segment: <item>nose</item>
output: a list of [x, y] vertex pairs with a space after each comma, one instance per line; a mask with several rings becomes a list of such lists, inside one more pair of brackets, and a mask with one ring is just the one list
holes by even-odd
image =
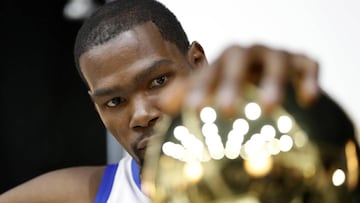
[[130, 120], [129, 125], [130, 128], [135, 129], [140, 129], [150, 127], [154, 125], [159, 118], [160, 116], [160, 112], [158, 108], [156, 106], [154, 102], [149, 99], [145, 97], [136, 97], [138, 98], [134, 98], [132, 107], [133, 109], [133, 113]]

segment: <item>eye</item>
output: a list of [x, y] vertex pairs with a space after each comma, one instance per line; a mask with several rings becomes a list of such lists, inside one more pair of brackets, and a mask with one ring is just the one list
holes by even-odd
[[113, 98], [105, 103], [106, 107], [113, 108], [127, 101], [126, 100], [126, 99], [120, 97], [116, 97], [114, 98]]
[[151, 82], [150, 88], [158, 87], [164, 85], [168, 80], [168, 76], [164, 75], [164, 76], [159, 77], [155, 79]]

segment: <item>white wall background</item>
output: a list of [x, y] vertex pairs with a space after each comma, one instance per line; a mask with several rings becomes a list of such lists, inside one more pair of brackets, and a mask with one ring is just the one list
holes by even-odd
[[321, 64], [320, 81], [322, 88], [332, 96], [347, 112], [351, 116], [358, 127], [360, 123], [360, 79], [360, 1], [355, 0], [235, 0], [209, 1], [203, 0], [159, 0], [175, 13], [188, 35], [190, 41], [196, 40], [202, 44], [210, 61], [214, 59], [222, 49], [229, 44], [236, 43], [247, 45], [258, 43], [295, 52], [301, 52], [317, 60]]

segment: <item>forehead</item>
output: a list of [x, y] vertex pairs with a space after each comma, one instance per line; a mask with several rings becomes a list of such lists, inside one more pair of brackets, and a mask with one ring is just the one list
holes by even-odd
[[172, 61], [182, 59], [184, 58], [178, 49], [174, 44], [164, 40], [154, 23], [148, 22], [137, 26], [127, 31], [121, 33], [116, 37], [105, 43], [97, 46], [86, 52], [80, 57], [80, 64], [81, 70], [91, 90], [92, 90], [101, 83], [106, 83], [106, 80], [110, 80], [118, 75], [122, 75], [124, 77], [131, 71], [135, 71], [140, 67], [145, 67], [154, 61], [164, 59]]

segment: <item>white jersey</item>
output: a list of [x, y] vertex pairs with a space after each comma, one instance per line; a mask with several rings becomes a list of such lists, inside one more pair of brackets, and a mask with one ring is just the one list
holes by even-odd
[[140, 184], [140, 180], [139, 169], [135, 161], [127, 154], [124, 158], [122, 158], [118, 164], [112, 164], [107, 166], [104, 173], [96, 198], [94, 202], [97, 203], [150, 203], [150, 199], [141, 191]]

